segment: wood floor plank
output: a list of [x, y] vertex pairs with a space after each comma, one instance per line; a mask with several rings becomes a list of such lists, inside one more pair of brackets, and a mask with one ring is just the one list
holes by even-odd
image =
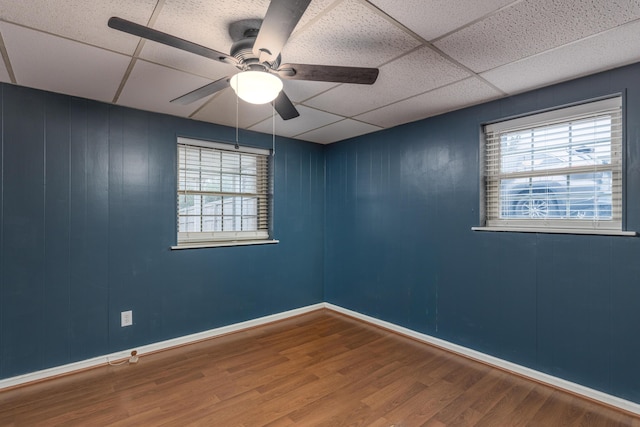
[[531, 424], [536, 425], [548, 425], [551, 423], [556, 423], [556, 425], [569, 426], [578, 420], [582, 416], [584, 412], [576, 402], [574, 397], [558, 391], [554, 391], [550, 399], [545, 402], [531, 420]]
[[535, 385], [527, 381], [522, 381], [522, 384], [516, 384], [488, 411], [484, 413], [482, 417], [474, 424], [478, 427], [490, 427], [502, 425], [509, 425], [515, 407], [525, 401], [525, 400]]
[[319, 311], [252, 329], [141, 357], [138, 364], [102, 367], [56, 379], [0, 392], [0, 426], [7, 426], [222, 426], [226, 427], [353, 426], [391, 427], [430, 426], [549, 426], [564, 425], [576, 427], [640, 426], [639, 418], [501, 371], [328, 310]]
[[435, 416], [444, 408], [457, 398], [464, 391], [457, 386], [442, 380], [431, 385], [426, 389], [409, 399], [383, 416], [396, 425], [421, 426], [430, 420], [436, 421]]
[[440, 410], [434, 417], [445, 424], [453, 421], [463, 412], [477, 402], [477, 400], [482, 398], [495, 387], [503, 382], [507, 375], [501, 372], [495, 372], [491, 371], [466, 390], [462, 390], [458, 397], [445, 407]]

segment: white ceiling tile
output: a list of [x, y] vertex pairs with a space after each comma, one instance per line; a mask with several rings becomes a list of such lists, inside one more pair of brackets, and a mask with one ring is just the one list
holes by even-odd
[[451, 62], [427, 47], [423, 47], [389, 63], [380, 68], [380, 73], [378, 79], [373, 86], [350, 84], [344, 84], [307, 101], [306, 105], [348, 116], [352, 116], [440, 87], [469, 77], [470, 73]]
[[115, 94], [131, 58], [126, 56], [62, 38], [31, 30], [16, 25], [0, 22], [0, 26], [10, 62], [18, 84], [25, 86], [92, 99], [110, 102]]
[[342, 0], [312, 0], [308, 7], [303, 16], [294, 30], [293, 33], [303, 29], [307, 25], [314, 19], [318, 18], [320, 14], [328, 12], [333, 4], [338, 2]]
[[479, 1], [457, 0], [405, 0], [401, 2], [394, 0], [371, 0], [372, 3], [388, 14], [425, 39], [432, 40], [495, 11], [513, 2], [515, 0], [485, 0]]
[[335, 142], [354, 137], [381, 130], [381, 128], [376, 126], [350, 119], [346, 119], [326, 126], [297, 136], [297, 138], [302, 140], [324, 144]]
[[294, 34], [285, 47], [282, 54], [283, 62], [370, 67], [375, 67], [418, 46], [419, 41], [361, 3], [356, 1], [345, 1], [321, 16], [301, 31]]
[[140, 58], [153, 62], [214, 80], [227, 76], [231, 76], [239, 71], [235, 66], [210, 59], [177, 49], [146, 40], [140, 55]]
[[[251, 19], [262, 20], [266, 13], [270, 0], [253, 0], [249, 2], [245, 0], [167, 0], [164, 4], [155, 23], [154, 28], [216, 50], [228, 55], [233, 41], [229, 34], [229, 25], [237, 21]], [[294, 32], [303, 27], [320, 13], [335, 0], [314, 0], [309, 6], [300, 20]]]
[[495, 99], [501, 96], [499, 92], [477, 78], [468, 79], [421, 95], [357, 116], [357, 119], [386, 128], [422, 119], [456, 109]]
[[[301, 116], [286, 121], [281, 119], [279, 115], [275, 114], [275, 126], [276, 134], [287, 137], [292, 137], [341, 120], [343, 117], [299, 105], [296, 107]], [[269, 118], [251, 127], [250, 130], [266, 133], [272, 133], [273, 129], [272, 117]]]
[[254, 0], [250, 2], [243, 0], [218, 0], [214, 1], [206, 0], [168, 0], [164, 4], [154, 25], [155, 29], [213, 49], [228, 55], [233, 42], [228, 31], [230, 24], [243, 19], [262, 19], [269, 4], [269, 0]]
[[482, 74], [487, 80], [506, 92], [513, 94], [573, 78], [577, 75], [584, 75], [593, 73], [635, 62], [640, 61], [640, 50], [637, 43], [640, 32], [640, 21], [636, 21], [587, 39], [497, 68]]
[[169, 101], [211, 82], [210, 80], [195, 76], [147, 62], [137, 60], [118, 100], [118, 104], [145, 110], [154, 111], [181, 116], [188, 116], [205, 102], [207, 98], [200, 100], [188, 105], [181, 105]]
[[117, 16], [144, 24], [147, 23], [158, 0], [62, 0], [58, 1], [46, 0], [18, 1], [0, 2], [0, 17], [5, 20], [58, 35], [123, 53], [132, 54], [136, 47], [139, 39], [114, 30], [107, 26], [108, 19], [112, 16]]
[[[256, 105], [247, 103], [241, 100], [237, 104], [237, 98], [233, 89], [227, 88], [219, 93], [199, 111], [192, 117], [195, 119], [233, 127], [236, 127], [236, 119], [241, 129], [245, 129], [272, 116], [273, 110], [271, 104]], [[238, 108], [238, 113], [236, 116], [236, 104]]]
[[4, 66], [5, 65], [0, 65], [0, 82], [11, 83], [12, 83], [9, 75]]
[[288, 97], [295, 102], [300, 102], [310, 98], [330, 89], [338, 85], [336, 83], [294, 80], [283, 80], [284, 89]]
[[487, 18], [437, 41], [435, 45], [453, 58], [477, 72], [485, 71], [574, 41], [606, 30], [640, 18], [640, 2], [636, 0], [563, 0], [538, 0], [520, 2]]

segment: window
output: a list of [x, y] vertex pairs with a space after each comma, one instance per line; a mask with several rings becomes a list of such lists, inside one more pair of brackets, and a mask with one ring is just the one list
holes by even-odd
[[570, 232], [580, 230], [607, 230], [620, 231], [622, 226], [622, 130], [621, 97], [607, 99], [484, 126], [485, 139], [484, 162], [486, 227], [519, 231], [551, 231]]
[[269, 206], [270, 202], [269, 181], [269, 150], [241, 147], [237, 150], [233, 145], [178, 138], [178, 175], [177, 206], [178, 246], [218, 245], [232, 242], [265, 241], [269, 238]]

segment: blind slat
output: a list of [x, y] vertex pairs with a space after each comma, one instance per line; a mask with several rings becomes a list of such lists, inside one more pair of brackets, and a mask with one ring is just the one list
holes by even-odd
[[588, 228], [588, 220], [608, 221], [615, 225], [621, 224], [622, 202], [622, 126], [621, 101], [619, 97], [567, 109], [572, 115], [563, 118], [560, 111], [535, 115], [485, 127], [484, 165], [486, 222], [493, 225], [512, 224], [514, 220], [528, 222], [527, 226], [543, 226], [553, 219], [567, 224], [581, 222]]
[[217, 144], [207, 144], [199, 145], [178, 143], [178, 181], [177, 206], [178, 244], [194, 242], [268, 238], [270, 208], [269, 155], [262, 150], [251, 149], [247, 152], [234, 150], [230, 151]]

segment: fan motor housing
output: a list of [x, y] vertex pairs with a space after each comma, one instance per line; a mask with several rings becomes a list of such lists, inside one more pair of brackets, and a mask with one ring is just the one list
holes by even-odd
[[[255, 43], [259, 28], [250, 28], [245, 30], [242, 38], [234, 42], [230, 50], [230, 55], [238, 60], [243, 68], [245, 68], [245, 66], [259, 63], [259, 60], [253, 52], [253, 47]], [[264, 63], [271, 69], [277, 69], [281, 62], [281, 55], [280, 55], [273, 61]]]

